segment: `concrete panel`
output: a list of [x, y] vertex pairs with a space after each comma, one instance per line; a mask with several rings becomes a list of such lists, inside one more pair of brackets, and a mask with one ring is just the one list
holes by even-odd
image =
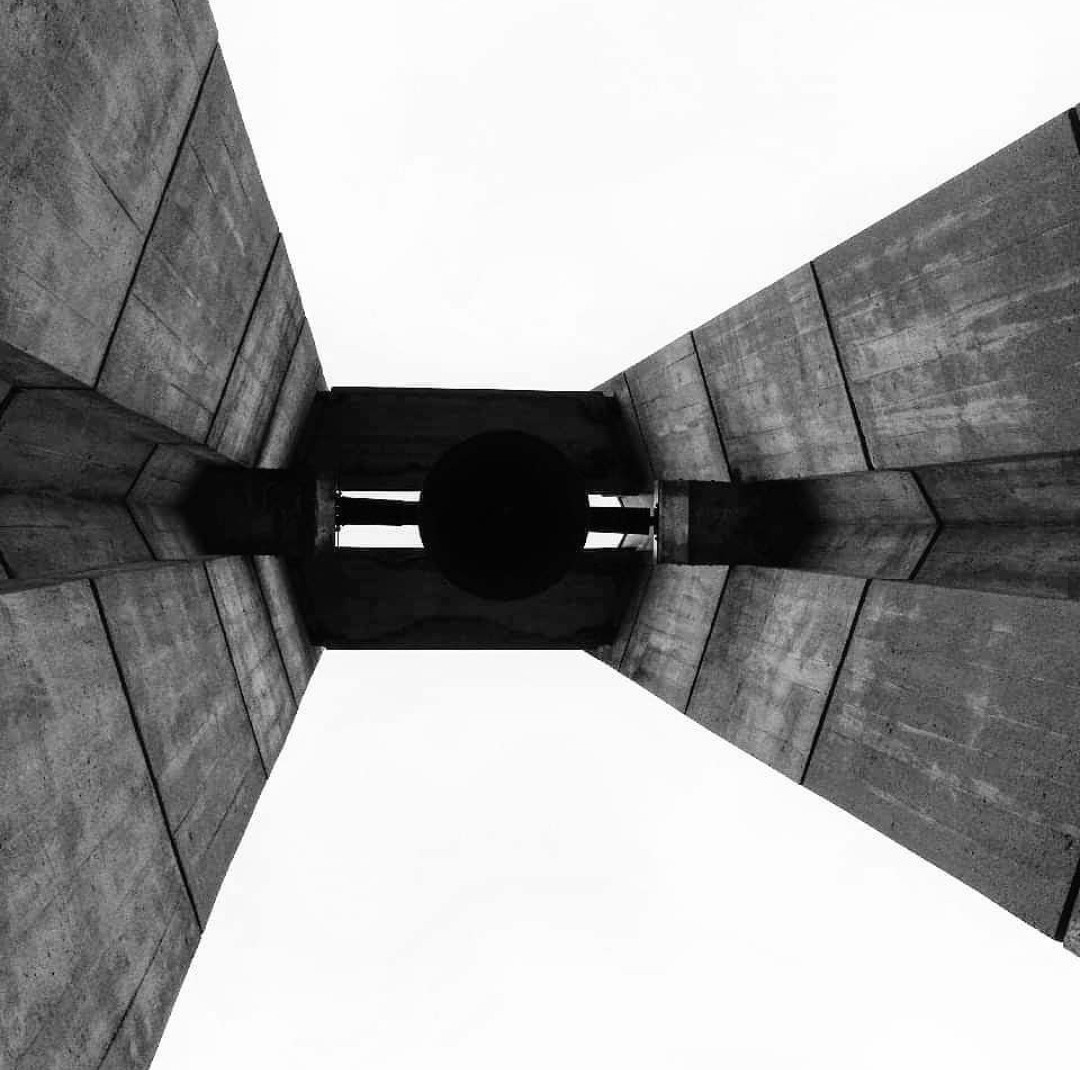
[[687, 333], [625, 372], [655, 479], [727, 480], [730, 474], [691, 334]]
[[730, 572], [687, 710], [689, 717], [796, 781], [801, 779], [863, 592], [865, 580], [783, 570], [737, 567]]
[[460, 590], [446, 580], [425, 551], [408, 549], [363, 550], [343, 549], [302, 561], [298, 566], [298, 576], [312, 638], [330, 648], [376, 649], [591, 649], [614, 640], [642, 561], [638, 552], [613, 550], [582, 553], [564, 577], [546, 591], [532, 597], [511, 601], [484, 599]]
[[277, 758], [296, 712], [296, 706], [260, 586], [250, 560], [240, 557], [218, 559], [207, 564], [207, 571], [224, 628], [226, 638], [265, 768], [269, 771]]
[[615, 494], [641, 491], [641, 478], [628, 454], [619, 409], [613, 399], [593, 391], [544, 391], [404, 388], [345, 388], [319, 395], [309, 416], [299, 461], [317, 472], [335, 473], [341, 490], [419, 490], [431, 466], [454, 444], [487, 431], [512, 429], [541, 437], [561, 450], [578, 470], [590, 492]]
[[294, 351], [304, 319], [303, 308], [284, 243], [280, 238], [274, 252], [268, 276], [261, 290], [207, 440], [207, 446], [249, 467], [254, 464], [267, 431], [272, 411]]
[[144, 432], [141, 423], [87, 390], [35, 389], [18, 391], [0, 414], [0, 485], [9, 490], [52, 491], [63, 494], [120, 499], [129, 491], [155, 446]]
[[811, 268], [806, 265], [693, 331], [708, 387], [713, 400], [732, 478], [744, 480], [792, 478], [865, 470], [867, 466], [840, 367]]
[[220, 51], [215, 54], [191, 124], [125, 304], [99, 380], [99, 390], [120, 403], [200, 442], [209, 430], [269, 262], [277, 230]]
[[54, 386], [93, 382], [172, 164], [217, 32], [204, 0], [182, 5], [149, 0], [101, 0], [90, 5], [62, 2], [10, 5], [0, 41], [0, 142], [4, 147], [0, 178], [6, 194], [0, 205], [0, 295], [0, 374], [25, 385]]
[[651, 461], [631, 394], [629, 384], [624, 373], [620, 374], [595, 388], [597, 392], [603, 393], [614, 398], [618, 404], [626, 440], [641, 481], [641, 490], [650, 489], [654, 480]]
[[200, 935], [190, 901], [185, 897], [169, 919], [154, 955], [103, 1059], [97, 1070], [142, 1070], [149, 1065], [156, 1050]]
[[314, 398], [319, 389], [325, 389], [321, 367], [309, 323], [304, 323], [269, 422], [258, 460], [259, 467], [279, 468], [287, 466], [293, 457]]
[[123, 504], [44, 495], [0, 493], [0, 553], [12, 577], [22, 580], [51, 576], [74, 576], [91, 570], [121, 566], [151, 560], [151, 553]]
[[322, 651], [311, 643], [293, 585], [284, 561], [280, 557], [256, 556], [253, 561], [295, 700], [298, 706]]
[[662, 565], [655, 565], [619, 667], [621, 672], [680, 711], [686, 708], [728, 572], [725, 566]]
[[821, 257], [815, 264], [859, 419], [876, 467], [901, 467], [1080, 448], [1080, 367], [1076, 360], [1076, 339], [1080, 329], [1080, 157], [1067, 115], [1062, 115]]
[[[197, 939], [197, 929], [89, 584], [81, 582], [0, 595], [0, 831], [4, 860], [0, 873], [0, 1065], [15, 1067], [47, 1066], [96, 1070], [129, 1006], [144, 997], [138, 986], [152, 976], [159, 995], [140, 1012], [148, 1030], [159, 1032]], [[163, 940], [174, 945], [167, 964], [160, 958]]]
[[807, 786], [955, 876], [1047, 934], [1056, 933], [1080, 856], [1080, 728], [1075, 713], [1080, 670], [1075, 654], [1075, 638], [1080, 628], [1080, 608], [1077, 604], [874, 581], [860, 617], [806, 777]]
[[201, 923], [205, 923], [225, 872], [265, 778], [252, 731], [203, 566], [195, 563], [111, 575], [95, 580], [107, 624], [154, 775]]
[[980, 462], [924, 468], [917, 473], [945, 526], [916, 576], [921, 583], [1057, 598], [1080, 599], [1080, 456], [1068, 456], [1027, 458], [998, 462]]
[[[618, 629], [612, 641], [590, 649], [588, 653], [616, 669], [620, 667], [651, 578], [652, 568], [652, 559], [643, 554], [638, 576], [633, 582], [633, 589], [619, 620]], [[620, 549], [628, 548], [621, 545]]]

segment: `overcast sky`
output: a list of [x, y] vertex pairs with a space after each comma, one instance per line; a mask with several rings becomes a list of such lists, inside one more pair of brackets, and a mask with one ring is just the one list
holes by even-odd
[[[323, 659], [220, 895], [156, 1059], [154, 1070], [317, 1067], [379, 1070], [547, 1068], [1000, 1067], [1075, 1065], [1080, 961], [965, 887], [716, 738], [583, 653], [329, 653]], [[1080, 10], [1051, 3], [724, 3], [660, 2], [215, 0], [222, 45], [330, 383], [588, 389], [1073, 104], [1080, 98]]]

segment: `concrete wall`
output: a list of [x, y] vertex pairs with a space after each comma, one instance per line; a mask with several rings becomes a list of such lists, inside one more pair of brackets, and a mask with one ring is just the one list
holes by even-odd
[[0, 231], [0, 692], [0, 1066], [129, 1069], [148, 1065], [233, 853], [282, 746], [320, 653], [310, 642], [280, 560], [201, 559], [177, 506], [206, 465], [283, 466], [291, 460], [313, 394], [326, 386], [286, 251], [260, 179], [205, 0], [103, 0], [99, 3], [21, 4], [8, 11], [0, 38], [0, 123], [4, 144]]
[[[1080, 198], [1080, 115], [1063, 115], [603, 384], [646, 447], [661, 500], [659, 554], [614, 643], [591, 652], [720, 736], [847, 810], [1080, 954], [1080, 788], [1075, 710], [1080, 660]], [[795, 513], [808, 521], [808, 537], [776, 569], [760, 558]], [[774, 526], [740, 541], [741, 524], [756, 508], [770, 514]]]

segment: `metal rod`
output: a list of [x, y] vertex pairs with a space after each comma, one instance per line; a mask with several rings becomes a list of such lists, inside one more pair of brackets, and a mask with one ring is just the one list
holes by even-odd
[[413, 526], [418, 524], [418, 502], [412, 501], [339, 496], [337, 500], [336, 515], [336, 526], [359, 525]]

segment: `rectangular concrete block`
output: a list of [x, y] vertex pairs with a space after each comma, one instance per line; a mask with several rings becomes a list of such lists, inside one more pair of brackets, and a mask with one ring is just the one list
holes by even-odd
[[822, 256], [815, 265], [860, 422], [876, 467], [903, 467], [1080, 448], [1080, 368], [1076, 360], [1076, 339], [1080, 330], [1080, 157], [1068, 114], [1060, 116]]
[[848, 638], [866, 582], [858, 579], [784, 570], [740, 567], [731, 569], [686, 712], [692, 719], [796, 781], [801, 778]]
[[187, 564], [105, 576], [95, 581], [109, 631], [155, 779], [201, 923], [205, 923], [227, 867], [265, 779], [253, 733], [203, 565]]
[[619, 666], [622, 673], [680, 711], [685, 711], [729, 569], [723, 566], [696, 566], [661, 564], [654, 567]]
[[215, 56], [136, 274], [102, 370], [98, 387], [105, 395], [200, 443], [209, 431], [278, 237], [276, 223], [264, 190], [220, 50]]
[[258, 460], [259, 467], [278, 468], [287, 467], [295, 452], [306, 420], [317, 392], [325, 388], [322, 371], [310, 326], [305, 322], [297, 342], [270, 418]]
[[13, 578], [22, 580], [79, 575], [92, 570], [119, 567], [152, 560], [150, 550], [123, 504], [48, 495], [0, 492], [0, 554]]
[[625, 373], [642, 434], [646, 444], [654, 479], [728, 480], [730, 475], [707, 390], [695, 350], [692, 336], [688, 333], [630, 368]]
[[0, 412], [0, 485], [9, 490], [50, 491], [62, 494], [104, 498], [122, 498], [132, 486], [156, 445], [141, 425], [118, 408], [85, 390], [32, 389], [18, 391]]
[[311, 642], [293, 583], [284, 560], [280, 557], [254, 556], [253, 562], [269, 613], [273, 629], [286, 670], [295, 701], [298, 706], [323, 651]]
[[[197, 938], [197, 929], [90, 586], [86, 581], [0, 595], [0, 842], [4, 846], [0, 874], [0, 1064], [12, 1067], [50, 1066], [96, 1070], [149, 975], [160, 975], [161, 998], [147, 1004], [142, 1015], [147, 1030], [159, 1032]], [[163, 972], [159, 958], [163, 943], [172, 941], [171, 966]]]
[[1072, 603], [874, 581], [864, 605], [805, 780], [807, 786], [977, 890], [1048, 935], [1057, 932], [1080, 857], [1080, 726], [1075, 715], [1080, 672], [1075, 653], [1080, 607]]
[[744, 480], [796, 478], [867, 469], [841, 370], [811, 267], [807, 264], [693, 331], [733, 478]]
[[207, 440], [207, 445], [231, 459], [249, 466], [256, 463], [285, 374], [289, 367], [304, 319], [303, 309], [284, 242], [279, 238], [266, 280], [260, 292]]
[[266, 771], [273, 767], [296, 713], [296, 706], [261, 588], [250, 560], [242, 557], [218, 558], [207, 563], [207, 571], [224, 628], [226, 638]]
[[20, 384], [46, 386], [93, 383], [168, 175], [217, 33], [204, 0], [177, 5], [156, 0], [102, 0], [91, 5], [64, 2], [19, 4], [8, 11], [0, 41], [0, 143], [5, 147], [0, 172], [6, 196], [0, 202], [0, 294], [0, 375]]

